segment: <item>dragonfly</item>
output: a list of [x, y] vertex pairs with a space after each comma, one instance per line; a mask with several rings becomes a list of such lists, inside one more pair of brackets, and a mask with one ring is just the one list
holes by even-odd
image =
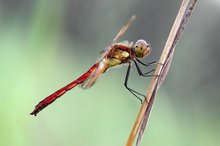
[[120, 30], [115, 37], [112, 42], [102, 53], [101, 59], [91, 66], [89, 70], [75, 80], [71, 82], [65, 86], [56, 91], [52, 94], [48, 96], [37, 104], [34, 109], [30, 114], [36, 116], [37, 114], [64, 94], [71, 89], [77, 86], [77, 85], [81, 85], [82, 88], [86, 89], [91, 87], [95, 83], [98, 78], [110, 68], [123, 64], [128, 64], [128, 66], [125, 78], [124, 85], [130, 92], [142, 102], [142, 100], [140, 96], [145, 97], [144, 95], [140, 93], [129, 87], [128, 86], [128, 81], [130, 73], [131, 67], [132, 62], [133, 62], [137, 69], [137, 71], [139, 75], [144, 77], [148, 77], [153, 76], [149, 74], [154, 71], [154, 69], [145, 73], [142, 72], [139, 66], [139, 64], [140, 64], [147, 67], [152, 65], [157, 62], [155, 61], [151, 62], [147, 64], [144, 63], [140, 60], [138, 59], [144, 58], [149, 55], [151, 51], [151, 47], [149, 43], [142, 39], [136, 41], [138, 42], [135, 43], [126, 41], [118, 42], [118, 41], [121, 37], [127, 30], [132, 22], [135, 18], [134, 14]]

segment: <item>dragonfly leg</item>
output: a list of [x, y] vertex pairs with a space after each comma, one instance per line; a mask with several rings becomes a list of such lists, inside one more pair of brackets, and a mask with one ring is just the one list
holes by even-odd
[[137, 69], [139, 75], [142, 76], [147, 77], [158, 76], [160, 75], [151, 75], [149, 74], [155, 71], [155, 69], [153, 69], [145, 73], [142, 72], [138, 65], [136, 61], [134, 60], [135, 65]]
[[142, 62], [138, 59], [136, 58], [137, 61], [141, 64], [147, 67], [147, 66], [151, 66], [157, 63], [157, 61], [153, 61], [146, 64]]
[[129, 63], [129, 64], [126, 75], [124, 83], [124, 87], [125, 85], [126, 89], [130, 90], [128, 91], [131, 92], [134, 96], [138, 98], [138, 101], [139, 99], [142, 104], [143, 102], [141, 98], [137, 96], [137, 94], [145, 98], [145, 95], [142, 94], [134, 90], [129, 87], [127, 86], [129, 85], [127, 85], [130, 73], [131, 67], [131, 63]]

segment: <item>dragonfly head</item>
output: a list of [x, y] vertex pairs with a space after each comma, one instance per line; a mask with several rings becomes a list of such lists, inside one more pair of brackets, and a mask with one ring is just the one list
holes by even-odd
[[135, 43], [134, 48], [135, 54], [137, 58], [143, 58], [149, 54], [151, 50], [150, 45], [151, 44], [149, 44], [144, 40], [139, 40]]

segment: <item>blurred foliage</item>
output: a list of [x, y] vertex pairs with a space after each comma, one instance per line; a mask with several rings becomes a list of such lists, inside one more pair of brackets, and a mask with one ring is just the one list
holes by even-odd
[[[100, 56], [99, 52], [105, 48], [112, 40], [119, 29], [132, 14], [136, 14], [137, 18], [122, 39], [133, 41], [142, 38], [150, 42], [153, 48], [152, 53], [144, 62], [149, 62], [153, 60], [158, 60], [170, 29], [179, 7], [180, 2], [173, 0], [164, 1], [150, 0], [127, 1], [123, 0], [104, 1], [76, 0], [72, 1], [46, 0], [31, 1], [27, 0], [0, 0], [0, 79], [1, 83], [0, 112], [1, 116], [0, 125], [0, 145], [5, 146], [42, 146], [55, 145], [103, 146], [124, 145], [131, 129], [140, 105], [138, 101], [123, 87], [123, 83], [127, 66], [109, 70], [90, 90], [83, 90], [76, 88], [63, 96], [36, 117], [28, 115], [37, 103], [52, 92], [76, 78], [90, 67]], [[220, 21], [219, 17], [220, 5], [219, 0], [200, 0], [184, 34], [176, 49], [171, 69], [165, 82], [159, 91], [144, 138], [143, 145], [184, 146], [204, 146], [208, 145], [217, 146], [220, 142], [218, 137], [220, 132], [219, 83], [219, 55]], [[134, 69], [129, 83], [131, 87], [145, 93], [150, 79], [141, 79]]]

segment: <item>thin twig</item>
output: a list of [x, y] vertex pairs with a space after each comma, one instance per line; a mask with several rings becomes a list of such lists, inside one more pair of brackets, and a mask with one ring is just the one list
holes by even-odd
[[176, 18], [165, 45], [158, 64], [156, 68], [155, 74], [160, 75], [158, 78], [158, 76], [154, 76], [151, 81], [148, 89], [144, 103], [142, 105], [137, 117], [134, 125], [127, 142], [126, 146], [132, 146], [135, 138], [137, 134], [139, 128], [141, 124], [141, 126], [138, 138], [136, 144], [138, 146], [139, 146], [141, 141], [144, 130], [148, 120], [153, 103], [158, 89], [164, 80], [168, 72], [172, 59], [175, 47], [180, 38], [181, 34], [182, 34], [185, 27], [197, 1], [198, 0], [193, 0], [193, 1], [189, 8], [187, 12], [186, 11], [188, 6], [190, 2], [190, 0], [183, 0]]

